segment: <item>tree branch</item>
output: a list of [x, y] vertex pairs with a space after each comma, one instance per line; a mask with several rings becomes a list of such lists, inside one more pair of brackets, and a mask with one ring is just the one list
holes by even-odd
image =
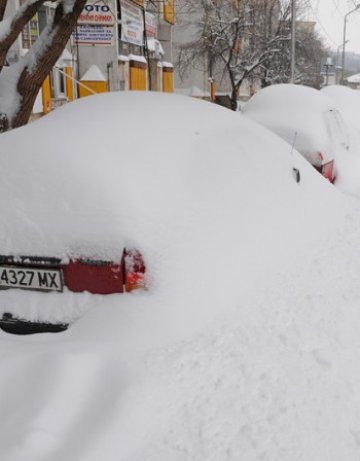
[[4, 20], [3, 19], [8, 0], [0, 0], [0, 21]]
[[[9, 32], [5, 36], [0, 42], [0, 73], [5, 63], [6, 56], [12, 44], [14, 43], [25, 26], [37, 12], [39, 8], [46, 0], [28, 0], [16, 11], [12, 18], [8, 18], [9, 24]], [[4, 2], [7, 3], [7, 0], [0, 0], [0, 2]]]
[[59, 3], [56, 9], [53, 22], [47, 26], [33, 46], [29, 51], [22, 59], [21, 63], [22, 69], [17, 88], [21, 98], [20, 106], [17, 111], [11, 122], [11, 127], [16, 127], [26, 124], [30, 115], [36, 96], [44, 80], [56, 63], [64, 49], [68, 41], [87, 0], [73, 0], [73, 4], [71, 8], [65, 8], [63, 3]]

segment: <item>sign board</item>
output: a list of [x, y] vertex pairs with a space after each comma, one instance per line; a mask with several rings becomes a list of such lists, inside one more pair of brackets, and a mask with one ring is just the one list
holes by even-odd
[[83, 10], [78, 19], [78, 24], [107, 25], [114, 25], [115, 21], [115, 15], [108, 4], [103, 0], [88, 0]]
[[151, 14], [152, 13], [145, 12], [145, 28], [147, 37], [154, 37], [154, 39], [157, 35], [157, 23], [155, 15]]
[[115, 44], [114, 31], [114, 27], [110, 26], [96, 25], [87, 25], [78, 25], [73, 33], [73, 38], [75, 43], [81, 45], [91, 45], [112, 46]]
[[167, 22], [173, 25], [175, 24], [175, 4], [174, 0], [164, 0], [163, 7], [163, 19]]
[[121, 40], [125, 42], [140, 46], [143, 46], [144, 24], [143, 13], [142, 9], [136, 6], [132, 3], [127, 0], [121, 0]]
[[321, 61], [321, 72], [320, 70], [321, 75], [328, 75], [326, 76], [334, 75], [336, 74], [336, 70], [335, 66], [332, 62], [332, 59], [330, 58], [326, 58]]

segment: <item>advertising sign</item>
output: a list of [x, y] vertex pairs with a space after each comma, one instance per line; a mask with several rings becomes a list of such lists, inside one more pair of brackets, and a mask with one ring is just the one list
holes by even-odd
[[321, 75], [323, 75], [334, 76], [336, 73], [335, 65], [332, 63], [332, 59], [331, 58], [321, 59]]
[[175, 7], [174, 0], [166, 0], [164, 1], [163, 10], [163, 17], [165, 21], [169, 23], [174, 25], [175, 23]]
[[92, 45], [113, 46], [115, 42], [114, 37], [114, 27], [110, 26], [94, 25], [88, 24], [90, 25], [78, 25], [73, 34], [74, 42], [80, 45]]
[[111, 9], [109, 3], [104, 0], [88, 0], [83, 10], [78, 19], [78, 24], [107, 25], [114, 25], [115, 21], [115, 14]]
[[157, 35], [157, 27], [156, 18], [153, 14], [146, 12], [145, 15], [145, 28], [147, 37], [154, 37], [154, 39]]
[[121, 0], [121, 40], [125, 42], [140, 46], [143, 46], [144, 22], [143, 17], [143, 13], [142, 9], [136, 6], [132, 3], [126, 0]]

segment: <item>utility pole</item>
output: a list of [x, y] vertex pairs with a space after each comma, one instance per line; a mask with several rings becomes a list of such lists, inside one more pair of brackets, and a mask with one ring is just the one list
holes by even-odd
[[295, 49], [296, 35], [295, 31], [296, 27], [296, 0], [291, 0], [291, 51], [290, 49], [291, 55], [290, 77], [290, 83], [294, 83], [295, 81]]
[[342, 61], [341, 80], [340, 84], [344, 84], [345, 78], [345, 47], [347, 42], [346, 37], [346, 33], [347, 19], [350, 14], [356, 11], [360, 8], [360, 4], [357, 4], [354, 9], [350, 10], [344, 17], [343, 39], [342, 57]]

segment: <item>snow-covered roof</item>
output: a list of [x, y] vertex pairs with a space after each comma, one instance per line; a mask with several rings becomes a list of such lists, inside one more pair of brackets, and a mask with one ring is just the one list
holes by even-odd
[[355, 74], [347, 78], [347, 81], [350, 83], [359, 83], [360, 85], [360, 73], [356, 74]]
[[56, 63], [56, 66], [62, 68], [72, 66], [73, 61], [76, 60], [76, 57], [74, 56], [65, 48], [62, 53], [60, 57]]
[[80, 80], [85, 81], [107, 81], [105, 77], [97, 65], [93, 64], [85, 73]]
[[129, 61], [129, 57], [130, 56], [121, 54], [119, 55], [118, 56], [118, 60], [123, 62], [127, 62]]
[[146, 63], [147, 65], [147, 61], [145, 57], [140, 55], [130, 54], [129, 55], [129, 59], [133, 61], [141, 62], [142, 63]]
[[156, 53], [157, 53], [160, 55], [164, 55], [165, 53], [162, 45], [160, 41], [157, 39], [153, 37], [148, 37], [147, 39], [147, 43], [149, 51]]

